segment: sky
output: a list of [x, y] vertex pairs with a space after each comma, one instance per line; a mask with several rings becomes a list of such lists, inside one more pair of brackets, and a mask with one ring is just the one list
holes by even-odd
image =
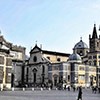
[[92, 34], [94, 24], [96, 24], [98, 35], [100, 34], [98, 30], [100, 23], [100, 0], [0, 0], [0, 27], [1, 33], [7, 41], [19, 46], [20, 45], [24, 47], [26, 47], [26, 54], [29, 55], [30, 50], [34, 47], [36, 43], [40, 47], [41, 44], [42, 46], [43, 51], [44, 50], [60, 52], [67, 53], [73, 53], [73, 48], [76, 43], [80, 41], [80, 37], [82, 37], [82, 39], [88, 46], [89, 44], [89, 34]]

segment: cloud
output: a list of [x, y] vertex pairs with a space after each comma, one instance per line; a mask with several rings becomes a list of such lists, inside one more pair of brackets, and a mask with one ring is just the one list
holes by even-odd
[[100, 10], [100, 4], [93, 4], [92, 7], [92, 9], [99, 10]]

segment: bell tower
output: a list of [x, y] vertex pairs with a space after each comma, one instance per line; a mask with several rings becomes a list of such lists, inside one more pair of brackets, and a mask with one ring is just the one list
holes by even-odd
[[96, 24], [94, 24], [93, 33], [92, 34], [92, 38], [90, 34], [89, 36], [89, 40], [90, 52], [96, 52], [100, 51], [100, 38], [98, 38], [96, 27]]
[[[96, 68], [96, 78], [97, 86], [100, 87], [100, 34], [98, 39], [98, 37], [96, 28], [96, 24], [94, 24], [93, 33], [92, 34], [92, 38], [90, 34], [89, 36], [89, 40], [90, 52], [88, 54], [88, 61], [89, 65], [95, 66]], [[99, 30], [100, 32], [100, 29]]]

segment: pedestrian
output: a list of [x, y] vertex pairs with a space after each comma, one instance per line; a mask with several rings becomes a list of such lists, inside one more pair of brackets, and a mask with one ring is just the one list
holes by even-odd
[[66, 85], [64, 85], [64, 90], [66, 90]]
[[68, 86], [68, 91], [70, 91], [70, 86]]
[[73, 87], [73, 91], [75, 92], [75, 88], [76, 89], [74, 85]]
[[94, 86], [92, 86], [92, 93], [94, 93]]
[[78, 98], [77, 100], [81, 99], [82, 100], [82, 89], [83, 88], [79, 87]]
[[100, 93], [100, 87], [98, 87], [98, 93]]

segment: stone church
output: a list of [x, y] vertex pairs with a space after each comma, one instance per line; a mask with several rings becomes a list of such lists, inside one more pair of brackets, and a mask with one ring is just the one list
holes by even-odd
[[99, 39], [97, 33], [96, 29], [96, 25], [94, 24], [92, 36], [92, 38], [90, 34], [89, 37], [89, 48], [86, 43], [84, 43], [82, 39], [77, 43], [76, 44], [73, 49], [73, 54], [64, 53], [58, 52], [49, 51], [45, 50], [42, 50], [42, 48], [38, 47], [36, 43], [35, 47], [30, 51], [30, 56], [28, 60], [25, 62], [27, 63], [25, 67], [24, 82], [30, 86], [33, 86], [42, 84], [46, 84], [49, 82], [51, 82], [53, 86], [57, 86], [59, 83], [73, 85], [73, 84], [77, 86], [81, 85], [82, 86], [87, 87], [95, 85], [100, 86], [100, 49], [100, 37]]
[[25, 83], [29, 85], [30, 86], [32, 86], [44, 84], [48, 83], [49, 78], [48, 75], [49, 70], [49, 66], [53, 66], [50, 64], [54, 63], [58, 63], [59, 61], [59, 63], [63, 61], [67, 61], [67, 60], [69, 56], [70, 55], [65, 53], [55, 52], [51, 51], [43, 50], [39, 47], [38, 48], [37, 43], [34, 48], [30, 51], [30, 57], [28, 61], [27, 62], [27, 66], [25, 68]]

